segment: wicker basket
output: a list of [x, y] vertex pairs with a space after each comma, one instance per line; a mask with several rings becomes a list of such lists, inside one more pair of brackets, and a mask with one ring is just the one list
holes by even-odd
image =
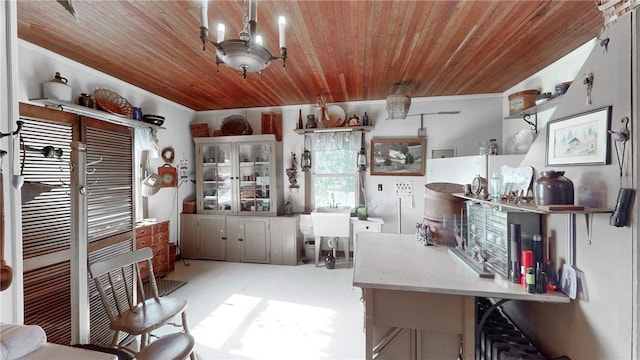
[[196, 138], [197, 137], [210, 137], [208, 125], [205, 123], [203, 124], [191, 124], [190, 126], [192, 137]]
[[130, 117], [133, 112], [133, 106], [124, 98], [115, 92], [107, 89], [98, 89], [94, 91], [94, 95], [98, 110], [106, 111], [116, 115], [118, 115]]
[[240, 115], [232, 115], [225, 118], [222, 123], [221, 128], [221, 135], [250, 135], [254, 133], [251, 127], [246, 118]]

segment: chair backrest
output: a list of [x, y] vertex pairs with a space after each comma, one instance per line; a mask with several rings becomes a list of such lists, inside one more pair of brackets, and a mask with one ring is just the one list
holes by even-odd
[[[103, 261], [97, 262], [89, 265], [90, 274], [94, 281], [104, 307], [111, 322], [116, 321], [122, 313], [133, 307], [136, 303], [144, 301], [146, 297], [139, 266], [139, 262], [146, 262], [149, 274], [148, 278], [153, 297], [157, 300], [158, 296], [157, 286], [153, 274], [152, 259], [153, 253], [151, 248], [147, 247], [131, 252], [123, 253]], [[137, 283], [137, 290], [138, 298], [134, 299], [134, 283]]]

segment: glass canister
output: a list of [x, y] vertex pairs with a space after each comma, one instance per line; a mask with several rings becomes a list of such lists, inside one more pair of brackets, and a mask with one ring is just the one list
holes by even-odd
[[564, 176], [565, 171], [547, 170], [549, 171], [542, 171], [541, 176], [537, 178], [534, 184], [534, 192], [535, 200], [537, 205], [574, 205], [574, 188], [573, 183], [571, 180]]

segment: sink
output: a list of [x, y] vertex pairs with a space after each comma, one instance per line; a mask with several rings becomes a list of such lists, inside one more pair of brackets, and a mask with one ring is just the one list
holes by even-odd
[[314, 212], [325, 213], [346, 213], [350, 214], [352, 208], [348, 207], [331, 207], [327, 206], [325, 207], [319, 207], [313, 210], [312, 213]]
[[337, 237], [350, 237], [350, 219], [351, 207], [318, 207], [311, 212], [311, 216], [314, 236]]

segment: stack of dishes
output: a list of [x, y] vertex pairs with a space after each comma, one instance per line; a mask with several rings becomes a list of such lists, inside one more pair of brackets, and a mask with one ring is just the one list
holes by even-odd
[[148, 123], [159, 126], [162, 126], [165, 120], [165, 118], [164, 117], [159, 115], [146, 114], [142, 116], [142, 121]]

